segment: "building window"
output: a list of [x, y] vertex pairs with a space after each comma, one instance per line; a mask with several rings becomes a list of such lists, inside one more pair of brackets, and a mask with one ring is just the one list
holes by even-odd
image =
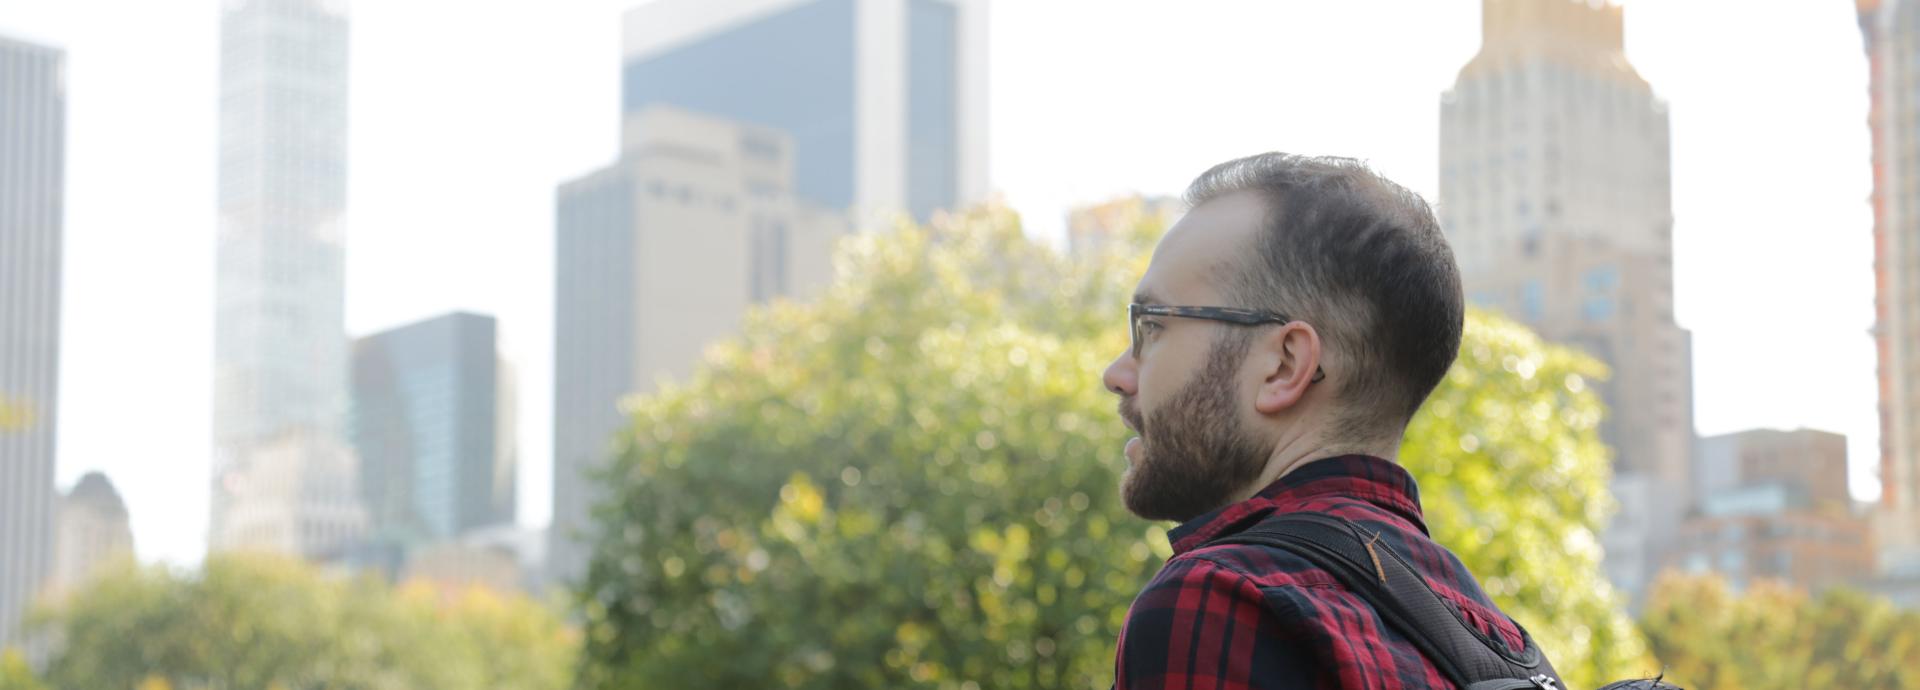
[[1689, 555], [1686, 561], [1686, 570], [1692, 573], [1704, 573], [1710, 570], [1710, 560], [1706, 553], [1695, 553]]
[[1591, 296], [1585, 299], [1582, 306], [1582, 313], [1585, 320], [1591, 322], [1600, 322], [1608, 320], [1614, 315], [1615, 307], [1613, 299], [1609, 296], [1602, 295], [1600, 296]]
[[749, 132], [742, 135], [740, 142], [741, 150], [747, 157], [765, 161], [778, 161], [781, 153], [781, 147], [777, 141], [769, 137], [756, 133]]
[[1538, 279], [1525, 282], [1521, 290], [1520, 298], [1524, 319], [1531, 322], [1537, 322], [1544, 317], [1544, 288]]
[[1590, 269], [1584, 274], [1583, 279], [1586, 290], [1591, 293], [1604, 292], [1611, 292], [1618, 284], [1619, 279], [1617, 266], [1603, 266]]

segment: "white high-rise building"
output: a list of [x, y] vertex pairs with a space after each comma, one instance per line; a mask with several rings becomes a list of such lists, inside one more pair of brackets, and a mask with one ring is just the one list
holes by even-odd
[[[348, 342], [344, 332], [344, 230], [347, 117], [347, 18], [344, 0], [226, 0], [221, 21], [219, 167], [211, 549], [287, 546], [307, 558], [334, 555], [310, 549], [338, 543], [334, 532], [356, 522], [343, 516], [354, 500], [351, 478], [317, 477], [318, 473], [354, 468], [337, 457], [349, 447], [344, 439], [348, 383]], [[261, 527], [263, 516], [281, 516], [278, 528]], [[295, 536], [260, 537], [280, 530]], [[296, 476], [315, 480], [290, 485]]]
[[1876, 322], [1873, 332], [1877, 347], [1882, 495], [1876, 508], [1875, 535], [1881, 548], [1880, 565], [1891, 576], [1920, 581], [1920, 161], [1920, 49], [1920, 3], [1912, 0], [1856, 0], [1859, 20], [1870, 65], [1871, 126], [1874, 190], [1873, 194], [1876, 295]]
[[1674, 323], [1669, 127], [1666, 107], [1623, 53], [1623, 14], [1618, 4], [1570, 0], [1483, 0], [1483, 45], [1441, 100], [1440, 217], [1460, 263], [1468, 301], [1501, 310], [1557, 341], [1582, 348], [1609, 364], [1612, 376], [1597, 387], [1610, 412], [1601, 433], [1613, 450], [1619, 515], [1603, 536], [1608, 574], [1617, 586], [1636, 594], [1647, 585], [1660, 558], [1661, 544], [1686, 511], [1693, 440], [1690, 335]]
[[50, 561], [53, 509], [63, 225], [66, 98], [65, 57], [61, 50], [0, 37], [0, 649], [20, 644], [19, 623], [40, 592]]
[[654, 106], [628, 115], [622, 155], [614, 164], [559, 187], [556, 248], [553, 525], [548, 547], [550, 572], [561, 585], [585, 572], [587, 516], [597, 494], [586, 473], [607, 462], [625, 420], [617, 405], [626, 395], [651, 391], [663, 379], [686, 380], [707, 344], [734, 332], [749, 305], [779, 296], [807, 296], [830, 283], [832, 245], [851, 228], [843, 215], [819, 210], [796, 198], [792, 139], [780, 131], [713, 118], [666, 106]]

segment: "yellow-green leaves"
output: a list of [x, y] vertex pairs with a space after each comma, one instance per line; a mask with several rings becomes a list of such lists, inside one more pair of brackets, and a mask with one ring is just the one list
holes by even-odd
[[451, 591], [419, 584], [390, 588], [372, 579], [329, 574], [301, 562], [264, 556], [213, 555], [196, 574], [158, 568], [130, 569], [107, 575], [42, 615], [43, 626], [63, 641], [45, 679], [51, 688], [169, 688], [180, 690], [227, 688], [362, 688], [370, 690], [459, 690], [484, 686], [559, 690], [569, 684], [579, 640], [550, 609], [518, 595], [475, 590]]
[[1897, 610], [1891, 603], [1843, 590], [1831, 590], [1815, 598], [1776, 582], [1760, 581], [1737, 594], [1718, 576], [1672, 576], [1657, 582], [1641, 623], [1670, 680], [1686, 687], [1761, 690], [1813, 688], [1920, 688], [1920, 612]]
[[0, 650], [0, 690], [45, 690], [45, 686], [38, 681], [25, 659], [16, 649]]
[[1454, 367], [1411, 424], [1399, 458], [1418, 480], [1427, 520], [1436, 540], [1460, 556], [1503, 610], [1527, 628], [1573, 687], [1595, 687], [1606, 681], [1655, 670], [1642, 641], [1600, 572], [1597, 533], [1613, 506], [1608, 490], [1608, 450], [1600, 441], [1597, 429], [1605, 410], [1586, 382], [1607, 375], [1602, 364], [1573, 350], [1543, 342], [1524, 327], [1494, 314], [1470, 310], [1461, 350]]

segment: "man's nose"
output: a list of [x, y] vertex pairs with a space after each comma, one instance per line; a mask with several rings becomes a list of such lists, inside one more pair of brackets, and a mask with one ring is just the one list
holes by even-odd
[[1137, 391], [1137, 364], [1129, 352], [1122, 352], [1105, 370], [1102, 379], [1107, 390], [1123, 397], [1134, 395]]

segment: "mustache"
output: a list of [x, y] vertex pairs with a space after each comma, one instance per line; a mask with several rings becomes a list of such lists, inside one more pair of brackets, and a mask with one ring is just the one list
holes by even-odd
[[1123, 422], [1142, 437], [1146, 436], [1145, 420], [1138, 410], [1132, 398], [1124, 398], [1117, 404], [1117, 411]]

